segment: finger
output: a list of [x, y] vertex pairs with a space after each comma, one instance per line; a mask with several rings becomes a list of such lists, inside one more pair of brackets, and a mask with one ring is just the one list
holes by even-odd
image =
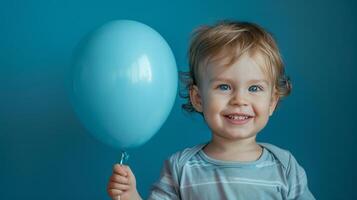
[[126, 184], [128, 185], [129, 183], [129, 179], [126, 177], [118, 175], [112, 175], [110, 179], [110, 182], [115, 182], [121, 184]]
[[128, 175], [127, 168], [122, 165], [118, 164], [115, 164], [113, 168], [113, 172], [115, 173], [123, 176], [127, 176]]
[[127, 175], [126, 177], [129, 179], [130, 182], [132, 179], [135, 179], [135, 177], [132, 171], [129, 166], [125, 165], [122, 165], [122, 168], [126, 171]]
[[108, 186], [108, 189], [113, 189], [118, 190], [125, 191], [130, 189], [130, 186], [125, 184], [121, 184], [114, 182], [110, 182]]
[[123, 166], [126, 170], [128, 174], [128, 175], [127, 177], [129, 182], [127, 183], [130, 184], [135, 184], [136, 180], [134, 173], [132, 171], [129, 166]]
[[133, 173], [131, 169], [128, 165], [122, 165], [122, 167], [124, 170], [128, 175], [132, 175]]
[[122, 190], [112, 189], [108, 189], [108, 192], [109, 196], [113, 198], [121, 195], [124, 193]]

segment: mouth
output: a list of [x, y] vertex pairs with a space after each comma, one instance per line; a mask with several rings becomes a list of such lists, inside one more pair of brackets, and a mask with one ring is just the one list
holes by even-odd
[[241, 125], [247, 123], [250, 119], [254, 117], [254, 116], [246, 114], [240, 113], [234, 113], [232, 114], [228, 114], [223, 116], [229, 121], [229, 122], [234, 124]]

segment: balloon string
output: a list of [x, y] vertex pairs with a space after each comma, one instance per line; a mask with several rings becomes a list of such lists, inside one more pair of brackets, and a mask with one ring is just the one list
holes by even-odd
[[121, 154], [120, 165], [125, 164], [128, 159], [129, 159], [129, 155], [126, 151], [122, 151]]
[[[122, 165], [126, 163], [126, 162], [129, 158], [129, 154], [125, 151], [121, 151], [121, 155], [120, 162], [119, 161], [120, 165]], [[117, 200], [120, 200], [121, 198], [120, 194], [117, 198]]]

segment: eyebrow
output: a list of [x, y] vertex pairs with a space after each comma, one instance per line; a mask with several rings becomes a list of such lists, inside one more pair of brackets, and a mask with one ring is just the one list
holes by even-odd
[[[214, 79], [210, 79], [209, 82], [209, 83], [218, 82], [233, 82], [233, 79], [219, 78], [212, 78]], [[256, 83], [266, 83], [264, 84], [269, 85], [269, 81], [268, 81], [264, 79], [254, 79], [247, 81], [249, 84]]]

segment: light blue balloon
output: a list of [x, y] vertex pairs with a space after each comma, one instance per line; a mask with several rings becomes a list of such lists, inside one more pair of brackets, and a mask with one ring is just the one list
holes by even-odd
[[107, 23], [89, 35], [79, 46], [75, 54], [71, 73], [70, 90], [71, 102], [79, 118], [86, 128], [99, 140], [116, 148], [136, 147], [146, 142], [158, 131], [169, 115], [176, 97], [178, 79], [175, 58], [169, 46], [160, 34], [148, 26], [139, 22], [127, 20], [118, 20]]

